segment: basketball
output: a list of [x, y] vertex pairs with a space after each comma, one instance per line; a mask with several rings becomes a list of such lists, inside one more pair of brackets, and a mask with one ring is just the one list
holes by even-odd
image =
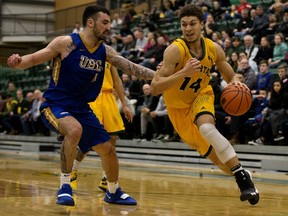
[[233, 116], [238, 116], [242, 115], [248, 111], [249, 110], [252, 103], [252, 95], [250, 91], [250, 90], [240, 87], [239, 85], [229, 84], [223, 90], [221, 94], [220, 103], [225, 112]]

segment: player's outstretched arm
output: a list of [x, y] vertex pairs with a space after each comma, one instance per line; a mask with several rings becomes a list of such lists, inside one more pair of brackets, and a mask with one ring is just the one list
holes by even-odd
[[114, 66], [120, 69], [125, 73], [129, 74], [130, 75], [134, 75], [140, 78], [141, 79], [150, 80], [154, 77], [155, 71], [154, 71], [150, 69], [134, 63], [126, 59], [120, 55], [111, 47], [107, 45], [104, 46], [106, 46], [107, 60], [110, 63]]
[[26, 69], [31, 67], [48, 61], [52, 59], [61, 53], [68, 52], [68, 48], [72, 46], [71, 44], [72, 42], [71, 37], [67, 36], [61, 36], [56, 38], [52, 41], [44, 48], [34, 53], [22, 56], [18, 54], [13, 54], [7, 59], [7, 63], [9, 67], [13, 68]]

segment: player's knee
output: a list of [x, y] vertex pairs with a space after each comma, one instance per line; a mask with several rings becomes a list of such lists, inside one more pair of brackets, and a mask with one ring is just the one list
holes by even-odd
[[107, 142], [102, 144], [98, 146], [97, 147], [97, 153], [102, 157], [106, 157], [111, 155], [112, 154], [116, 154], [115, 152], [115, 148], [113, 146], [111, 142]]
[[199, 127], [199, 129], [200, 133], [205, 137], [207, 136], [215, 130], [216, 130], [216, 128], [213, 124], [209, 123], [205, 123], [203, 124]]
[[69, 137], [76, 140], [80, 140], [82, 133], [82, 127], [79, 123], [79, 125], [76, 124], [76, 125], [71, 126], [68, 131], [67, 134], [64, 135], [67, 137]]

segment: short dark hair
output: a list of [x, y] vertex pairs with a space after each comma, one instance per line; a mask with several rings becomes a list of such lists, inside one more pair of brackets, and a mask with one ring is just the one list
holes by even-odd
[[87, 20], [93, 16], [100, 12], [108, 14], [110, 17], [110, 13], [108, 9], [104, 7], [97, 5], [93, 6], [89, 6], [87, 7], [86, 8], [83, 13], [82, 20], [84, 28], [86, 25]]
[[193, 4], [189, 4], [187, 5], [186, 5], [182, 8], [180, 9], [179, 16], [178, 16], [180, 21], [181, 19], [182, 18], [186, 16], [196, 16], [199, 20], [200, 22], [204, 21], [204, 19], [203, 12], [201, 8]]

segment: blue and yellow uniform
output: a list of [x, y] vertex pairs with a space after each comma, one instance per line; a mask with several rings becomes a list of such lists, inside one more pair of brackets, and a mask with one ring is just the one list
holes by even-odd
[[110, 135], [116, 135], [125, 131], [125, 129], [124, 124], [117, 105], [115, 96], [113, 93], [114, 89], [113, 86], [113, 79], [110, 71], [112, 66], [108, 63], [106, 62], [104, 79], [101, 91], [99, 95], [95, 101], [90, 103], [89, 104], [94, 113], [107, 131]]
[[[214, 96], [212, 88], [209, 84], [210, 76], [210, 71], [216, 60], [216, 51], [213, 42], [206, 38], [201, 38], [201, 42], [203, 53], [202, 57], [198, 59], [201, 64], [201, 71], [196, 73], [191, 76], [188, 76], [171, 87], [164, 94], [164, 99], [167, 106], [169, 117], [175, 129], [182, 139], [182, 140], [193, 148], [197, 150], [200, 154], [204, 156], [208, 155], [211, 149], [210, 145], [203, 137], [199, 131], [198, 128], [194, 122], [197, 117], [202, 114], [210, 114], [214, 116]], [[179, 38], [172, 43], [180, 49], [180, 60], [175, 69], [175, 73], [184, 67], [188, 59], [195, 57], [190, 51], [183, 38]]]
[[104, 43], [100, 43], [99, 46], [89, 50], [81, 37], [81, 34], [71, 34], [71, 36], [73, 43], [70, 48], [69, 46], [70, 52], [63, 60], [60, 56], [54, 59], [52, 75], [48, 89], [43, 96], [46, 100], [40, 107], [42, 119], [48, 128], [58, 133], [59, 123], [58, 119], [67, 116], [72, 116], [78, 120], [82, 126], [83, 130], [82, 136], [79, 143], [79, 147], [83, 153], [89, 151], [92, 146], [108, 141], [110, 137], [88, 105], [88, 103], [94, 101], [99, 94], [102, 86], [104, 76], [106, 56], [106, 51]]

